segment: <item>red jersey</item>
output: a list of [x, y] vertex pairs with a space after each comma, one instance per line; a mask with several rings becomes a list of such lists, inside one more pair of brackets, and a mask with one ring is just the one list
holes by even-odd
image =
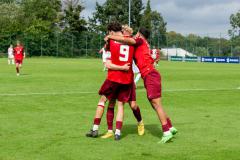
[[135, 41], [136, 41], [134, 58], [137, 65], [139, 69], [142, 76], [143, 77], [145, 77], [148, 73], [154, 69], [154, 61], [151, 56], [151, 52], [150, 47], [148, 43], [145, 39], [141, 38], [136, 38]]
[[18, 46], [14, 48], [14, 56], [15, 60], [23, 60], [24, 54], [24, 48], [22, 46]]
[[[120, 66], [130, 63], [130, 66], [132, 66], [133, 56], [134, 52], [134, 48], [133, 46], [125, 45], [115, 41], [111, 40], [110, 40], [109, 44], [111, 55], [111, 62], [116, 65], [120, 65]], [[133, 75], [132, 68], [130, 68], [129, 71], [111, 70], [109, 68], [107, 78], [108, 80], [122, 84], [129, 84], [133, 82]]]

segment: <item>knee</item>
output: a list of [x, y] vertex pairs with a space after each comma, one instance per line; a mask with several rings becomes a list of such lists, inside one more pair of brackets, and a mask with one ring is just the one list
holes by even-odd
[[151, 100], [150, 102], [153, 109], [157, 110], [158, 107], [159, 109], [159, 105], [155, 100]]
[[130, 106], [132, 110], [136, 110], [138, 108], [138, 104], [137, 106], [136, 102], [132, 102], [131, 101]]

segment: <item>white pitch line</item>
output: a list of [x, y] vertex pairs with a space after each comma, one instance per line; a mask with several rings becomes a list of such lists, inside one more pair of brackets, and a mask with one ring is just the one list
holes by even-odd
[[[74, 92], [42, 92], [36, 93], [38, 92], [32, 93], [4, 93], [0, 94], [0, 96], [24, 96], [45, 95], [62, 95], [79, 94], [97, 94], [97, 91], [92, 92], [76, 91]], [[240, 90], [240, 86], [239, 88], [226, 88], [210, 89], [175, 89], [163, 90], [163, 92], [181, 92], [198, 91], [219, 91], [236, 90]], [[145, 92], [145, 89], [139, 89], [141, 90], [136, 90], [139, 92]]]

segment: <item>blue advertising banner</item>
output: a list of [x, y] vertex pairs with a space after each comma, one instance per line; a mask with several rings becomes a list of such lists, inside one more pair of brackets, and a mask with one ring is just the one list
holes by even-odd
[[205, 62], [220, 63], [240, 63], [240, 59], [237, 57], [201, 57], [201, 62]]

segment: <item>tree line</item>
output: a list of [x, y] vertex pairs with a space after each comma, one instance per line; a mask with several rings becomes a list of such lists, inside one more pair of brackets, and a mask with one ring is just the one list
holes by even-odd
[[[96, 2], [95, 9], [92, 17], [84, 17], [82, 11], [85, 9], [80, 0], [21, 0], [2, 0], [0, 3], [0, 53], [6, 52], [8, 46], [15, 43], [17, 39], [23, 43], [29, 56], [38, 56], [42, 55], [51, 56], [59, 56], [70, 57], [87, 55], [90, 56], [96, 56], [97, 51], [102, 47], [104, 43], [103, 38], [106, 34], [106, 28], [110, 21], [118, 21], [123, 24], [128, 24], [128, 11], [129, 5], [128, 0], [107, 0], [102, 4]], [[159, 11], [152, 11], [149, 0], [145, 6], [141, 0], [131, 0], [131, 26], [136, 32], [141, 25], [151, 30], [150, 45], [160, 47], [180, 47], [198, 55], [223, 56], [231, 55], [240, 56], [240, 39], [236, 32], [239, 28], [239, 13], [231, 15], [230, 22], [233, 28], [229, 32], [231, 39], [220, 38], [202, 37], [192, 34], [185, 36], [179, 33], [173, 32], [167, 32], [167, 23]]]

